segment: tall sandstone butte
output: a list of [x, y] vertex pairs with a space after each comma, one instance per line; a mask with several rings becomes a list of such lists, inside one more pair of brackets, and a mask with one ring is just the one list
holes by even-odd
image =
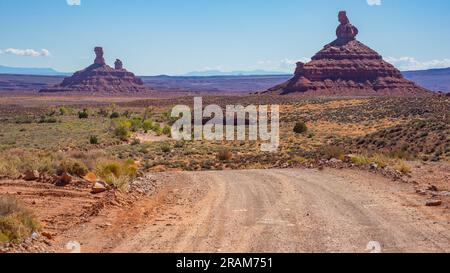
[[283, 95], [294, 93], [301, 93], [323, 95], [382, 95], [405, 96], [417, 96], [432, 95], [431, 91], [427, 90], [404, 78], [400, 71], [390, 64], [383, 60], [382, 56], [367, 46], [355, 39], [359, 32], [357, 28], [351, 24], [345, 11], [341, 11], [338, 16], [340, 24], [336, 31], [337, 39], [326, 46], [314, 56], [312, 58], [311, 62], [305, 64], [301, 62], [297, 63], [297, 67], [293, 78], [282, 84], [269, 89], [268, 93], [278, 93]]
[[105, 62], [103, 48], [101, 47], [96, 47], [94, 51], [96, 55], [96, 57], [93, 64], [83, 70], [77, 72], [70, 77], [64, 79], [62, 83], [53, 87], [41, 90], [40, 92], [80, 92], [103, 93], [114, 94], [129, 93], [138, 93], [150, 91], [150, 89], [145, 86], [142, 80], [123, 68], [123, 64], [120, 60], [116, 60], [115, 68], [108, 66]]

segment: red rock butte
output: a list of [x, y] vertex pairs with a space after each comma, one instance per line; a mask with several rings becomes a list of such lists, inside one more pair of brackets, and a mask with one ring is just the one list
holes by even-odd
[[340, 24], [336, 31], [337, 39], [326, 46], [313, 57], [311, 61], [305, 64], [301, 62], [297, 63], [297, 68], [293, 78], [286, 82], [270, 89], [266, 92], [271, 93], [275, 92], [283, 95], [295, 93], [302, 93], [322, 95], [368, 95], [419, 96], [432, 95], [432, 92], [415, 84], [415, 83], [404, 78], [400, 71], [390, 64], [385, 61], [377, 52], [355, 39], [359, 32], [357, 28], [351, 24], [345, 11], [339, 12], [339, 20]]
[[123, 62], [117, 59], [115, 63], [115, 68], [108, 66], [105, 62], [103, 48], [101, 47], [96, 47], [95, 50], [96, 57], [93, 64], [83, 70], [74, 73], [71, 77], [65, 78], [61, 84], [39, 91], [42, 92], [80, 92], [103, 93], [115, 94], [128, 93], [138, 93], [151, 91], [146, 87], [141, 79], [137, 77], [132, 73], [123, 68]]

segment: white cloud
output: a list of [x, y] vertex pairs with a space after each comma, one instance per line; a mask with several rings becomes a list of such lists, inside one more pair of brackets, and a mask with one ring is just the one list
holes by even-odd
[[382, 0], [367, 0], [367, 4], [371, 6], [380, 6], [382, 4]]
[[70, 6], [80, 6], [81, 4], [81, 0], [66, 0], [67, 4]]
[[446, 58], [442, 59], [438, 59], [427, 61], [420, 61], [412, 57], [401, 57], [397, 58], [393, 57], [388, 57], [384, 59], [399, 68], [399, 69], [403, 71], [416, 70], [425, 70], [435, 68], [443, 68], [450, 67], [450, 59]]
[[36, 57], [43, 56], [50, 56], [51, 54], [49, 50], [45, 49], [40, 50], [40, 51], [33, 49], [21, 49], [13, 48], [9, 48], [5, 50], [5, 53], [13, 55], [22, 56]]
[[275, 61], [271, 60], [263, 60], [258, 62], [258, 68], [261, 69], [273, 71], [278, 71], [282, 72], [291, 73], [295, 70], [297, 62], [301, 62], [306, 63], [310, 61], [311, 60], [310, 58], [302, 57], [303, 58], [295, 59], [291, 59], [287, 58], [280, 60]]
[[50, 56], [51, 55], [49, 50], [45, 49], [42, 49], [41, 52], [42, 56]]

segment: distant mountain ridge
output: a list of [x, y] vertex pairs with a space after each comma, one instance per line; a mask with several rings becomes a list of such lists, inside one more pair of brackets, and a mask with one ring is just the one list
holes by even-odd
[[[260, 70], [248, 71], [238, 71], [226, 72], [215, 70], [191, 72], [181, 76], [159, 76], [143, 77], [145, 83], [153, 84], [162, 89], [193, 89], [197, 90], [201, 87], [189, 82], [189, 77], [203, 78], [201, 89], [211, 88], [213, 90], [225, 91], [230, 90], [242, 92], [247, 90], [254, 91], [259, 91], [263, 88], [270, 87], [270, 84], [278, 84], [290, 77], [290, 75], [282, 72]], [[56, 84], [63, 80], [60, 76], [67, 76], [70, 74], [57, 71], [50, 68], [19, 68], [0, 66], [0, 85], [0, 90], [27, 90], [51, 86], [48, 84]], [[415, 71], [404, 71], [402, 73], [406, 78], [415, 82], [419, 85], [424, 87], [433, 91], [441, 91], [445, 93], [450, 93], [450, 68], [444, 68], [440, 69], [435, 69]], [[258, 77], [248, 77], [251, 76], [269, 76], [264, 78]], [[220, 78], [215, 80], [207, 77], [215, 77]], [[216, 84], [220, 82], [219, 87]], [[233, 86], [233, 88], [228, 87]]]
[[257, 70], [245, 71], [228, 71], [228, 72], [217, 70], [207, 70], [203, 71], [193, 71], [179, 76], [192, 77], [199, 77], [220, 76], [258, 76], [287, 75], [291, 73], [289, 73], [277, 71]]
[[405, 77], [428, 89], [435, 91], [441, 91], [445, 93], [450, 93], [450, 68], [442, 68], [438, 69], [434, 69], [414, 71], [408, 71], [402, 72]]
[[23, 75], [28, 75], [49, 76], [55, 76], [68, 75], [68, 73], [66, 73], [60, 72], [51, 68], [34, 68], [16, 67], [12, 67], [4, 66], [0, 65], [0, 74], [4, 74]]

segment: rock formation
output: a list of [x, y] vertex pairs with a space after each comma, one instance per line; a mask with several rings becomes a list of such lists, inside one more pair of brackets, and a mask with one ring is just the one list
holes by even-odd
[[117, 59], [115, 63], [115, 68], [108, 66], [105, 62], [104, 55], [102, 47], [96, 47], [95, 50], [96, 57], [93, 64], [85, 69], [77, 72], [72, 76], [64, 79], [62, 83], [50, 88], [41, 90], [40, 92], [80, 92], [103, 93], [117, 94], [124, 93], [136, 93], [149, 91], [149, 88], [145, 87], [141, 79], [136, 77], [133, 73], [129, 72], [123, 68], [123, 62]]
[[323, 95], [424, 95], [432, 94], [431, 92], [404, 78], [399, 70], [392, 65], [384, 61], [382, 57], [376, 52], [357, 40], [355, 38], [359, 32], [357, 28], [350, 23], [345, 11], [339, 12], [339, 20], [340, 24], [336, 31], [337, 39], [331, 43], [327, 45], [312, 58], [311, 62], [305, 64], [301, 62], [297, 63], [297, 68], [292, 79], [282, 84], [269, 89], [267, 92], [276, 92], [281, 94], [300, 93]]
[[117, 59], [116, 58], [115, 65], [115, 69], [118, 70], [122, 70], [123, 68], [123, 64], [121, 60]]

